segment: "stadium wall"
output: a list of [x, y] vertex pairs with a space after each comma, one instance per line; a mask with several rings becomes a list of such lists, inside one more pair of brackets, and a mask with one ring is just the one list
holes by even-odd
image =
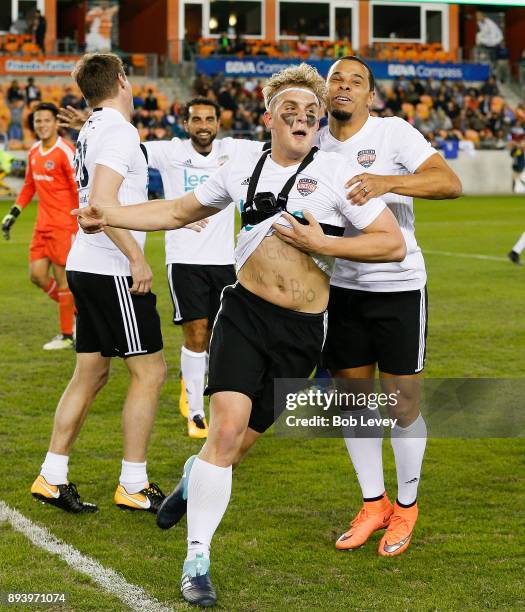
[[474, 151], [472, 155], [466, 152], [460, 152], [457, 159], [446, 160], [461, 179], [463, 186], [464, 195], [512, 194], [512, 178], [511, 159], [507, 151]]

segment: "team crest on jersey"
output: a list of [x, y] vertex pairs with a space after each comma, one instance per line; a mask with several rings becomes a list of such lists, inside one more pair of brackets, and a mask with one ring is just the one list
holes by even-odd
[[218, 165], [221, 166], [226, 163], [229, 159], [229, 156], [226, 154], [221, 156], [218, 159]]
[[298, 181], [297, 186], [297, 190], [304, 198], [314, 192], [317, 187], [317, 181], [313, 179], [307, 178], [303, 178]]
[[47, 160], [44, 165], [45, 169], [51, 171], [55, 166], [54, 162], [51, 160]]
[[365, 149], [367, 150], [362, 150], [358, 152], [357, 156], [357, 160], [359, 164], [366, 168], [368, 168], [375, 162], [376, 158], [376, 154], [375, 149]]

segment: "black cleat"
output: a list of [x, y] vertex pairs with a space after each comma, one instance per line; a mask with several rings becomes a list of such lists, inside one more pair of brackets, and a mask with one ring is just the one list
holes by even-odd
[[94, 504], [86, 502], [82, 502], [75, 484], [71, 483], [55, 485], [49, 484], [43, 476], [39, 475], [34, 482], [31, 488], [31, 492], [34, 498], [41, 502], [53, 505], [71, 513], [92, 513], [97, 511], [98, 507]]
[[156, 514], [165, 498], [164, 494], [156, 483], [150, 483], [148, 486], [137, 493], [131, 494], [126, 491], [125, 487], [119, 484], [115, 492], [114, 501], [120, 508], [128, 510], [141, 510], [150, 512]]
[[192, 464], [197, 455], [193, 455], [187, 460], [184, 466], [182, 477], [174, 491], [164, 499], [158, 511], [156, 521], [159, 528], [164, 529], [169, 529], [178, 523], [187, 512], [188, 482]]
[[513, 250], [511, 250], [508, 254], [507, 256], [511, 262], [517, 265], [522, 265], [519, 254]]
[[200, 553], [192, 561], [185, 561], [181, 581], [181, 593], [184, 600], [193, 605], [197, 605], [203, 607], [212, 607], [216, 605], [217, 598], [216, 593], [210, 578], [210, 561]]

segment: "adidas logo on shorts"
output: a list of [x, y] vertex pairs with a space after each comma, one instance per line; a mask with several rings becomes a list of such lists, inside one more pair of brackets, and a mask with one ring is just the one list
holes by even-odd
[[241, 186], [245, 185], [249, 185], [250, 181], [250, 177], [245, 178], [241, 183]]

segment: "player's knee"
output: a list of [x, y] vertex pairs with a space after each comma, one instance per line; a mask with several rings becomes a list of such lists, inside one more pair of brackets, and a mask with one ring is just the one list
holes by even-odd
[[30, 271], [30, 280], [33, 284], [42, 289], [46, 288], [48, 283], [48, 279], [43, 275]]
[[241, 449], [244, 432], [242, 427], [238, 424], [230, 420], [225, 420], [218, 423], [215, 427], [213, 439], [208, 441], [213, 444], [215, 454], [223, 457], [227, 457], [233, 463], [236, 459], [238, 463], [242, 458], [242, 454]]
[[164, 359], [156, 361], [154, 364], [150, 364], [146, 367], [135, 367], [131, 372], [131, 377], [142, 385], [155, 389], [160, 389], [165, 383], [167, 376], [167, 367]]

